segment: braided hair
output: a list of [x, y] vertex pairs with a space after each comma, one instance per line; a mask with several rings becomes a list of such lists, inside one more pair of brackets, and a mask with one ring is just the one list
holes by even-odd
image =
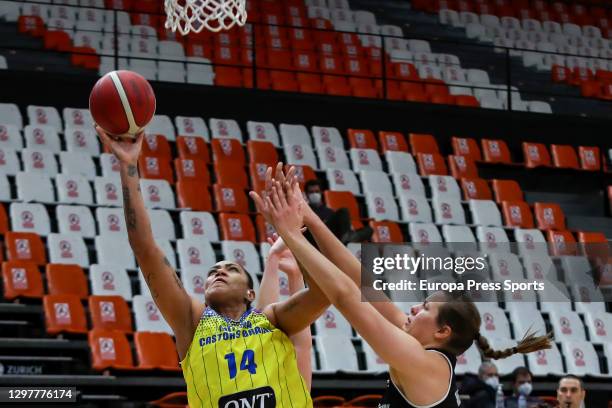
[[550, 349], [552, 346], [552, 331], [542, 336], [536, 336], [534, 332], [528, 331], [518, 343], [516, 346], [500, 350], [493, 350], [487, 339], [478, 332], [474, 338], [484, 357], [491, 359], [501, 359], [506, 358], [518, 353], [525, 354], [545, 349]]

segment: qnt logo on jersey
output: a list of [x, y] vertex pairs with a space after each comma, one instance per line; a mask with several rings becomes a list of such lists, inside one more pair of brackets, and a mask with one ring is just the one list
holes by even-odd
[[219, 400], [219, 408], [244, 408], [248, 407], [267, 408], [276, 408], [276, 400], [274, 391], [271, 387], [266, 386], [221, 397]]

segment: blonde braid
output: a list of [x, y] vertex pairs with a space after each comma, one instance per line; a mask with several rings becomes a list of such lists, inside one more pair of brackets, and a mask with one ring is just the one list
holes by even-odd
[[501, 350], [493, 350], [487, 339], [478, 332], [475, 337], [475, 341], [485, 357], [491, 359], [499, 359], [506, 358], [518, 353], [525, 354], [545, 349], [550, 349], [552, 346], [552, 331], [543, 336], [536, 336], [534, 332], [530, 332], [528, 331], [518, 343], [513, 347]]

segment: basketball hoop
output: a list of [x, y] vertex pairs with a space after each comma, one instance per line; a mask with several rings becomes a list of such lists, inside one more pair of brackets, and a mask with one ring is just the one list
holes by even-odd
[[165, 27], [170, 29], [174, 32], [179, 31], [182, 35], [186, 35], [192, 31], [196, 33], [200, 32], [205, 28], [211, 31], [216, 32], [231, 29], [234, 25], [243, 26], [247, 20], [246, 4], [246, 0], [165, 0], [165, 9], [167, 16]]

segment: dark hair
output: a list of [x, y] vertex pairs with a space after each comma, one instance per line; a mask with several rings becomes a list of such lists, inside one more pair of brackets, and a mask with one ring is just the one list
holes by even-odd
[[573, 379], [578, 381], [580, 386], [580, 390], [584, 390], [584, 386], [583, 382], [581, 378], [575, 375], [571, 374], [567, 374], [560, 378], [559, 383], [560, 384], [562, 380], [567, 379]]
[[322, 186], [321, 182], [317, 179], [316, 178], [307, 181], [304, 186], [304, 191], [307, 192], [310, 187], [315, 186], [322, 188]]
[[243, 266], [241, 266], [247, 277], [249, 290], [250, 289], [254, 289], [254, 283], [253, 278], [246, 268]]
[[513, 383], [516, 383], [518, 377], [520, 376], [529, 375], [530, 377], [534, 377], [533, 376], [530, 370], [526, 367], [521, 366], [514, 369], [511, 375], [512, 375], [512, 379]]
[[440, 327], [446, 325], [450, 327], [452, 331], [451, 335], [444, 348], [455, 355], [463, 354], [475, 340], [485, 358], [494, 359], [505, 358], [518, 353], [524, 354], [544, 349], [551, 349], [552, 332], [542, 336], [537, 336], [532, 332], [527, 332], [522, 339], [516, 346], [502, 350], [495, 350], [491, 348], [486, 338], [480, 334], [481, 319], [478, 310], [470, 297], [464, 293], [456, 293], [442, 292], [445, 300], [438, 310], [437, 322]]

